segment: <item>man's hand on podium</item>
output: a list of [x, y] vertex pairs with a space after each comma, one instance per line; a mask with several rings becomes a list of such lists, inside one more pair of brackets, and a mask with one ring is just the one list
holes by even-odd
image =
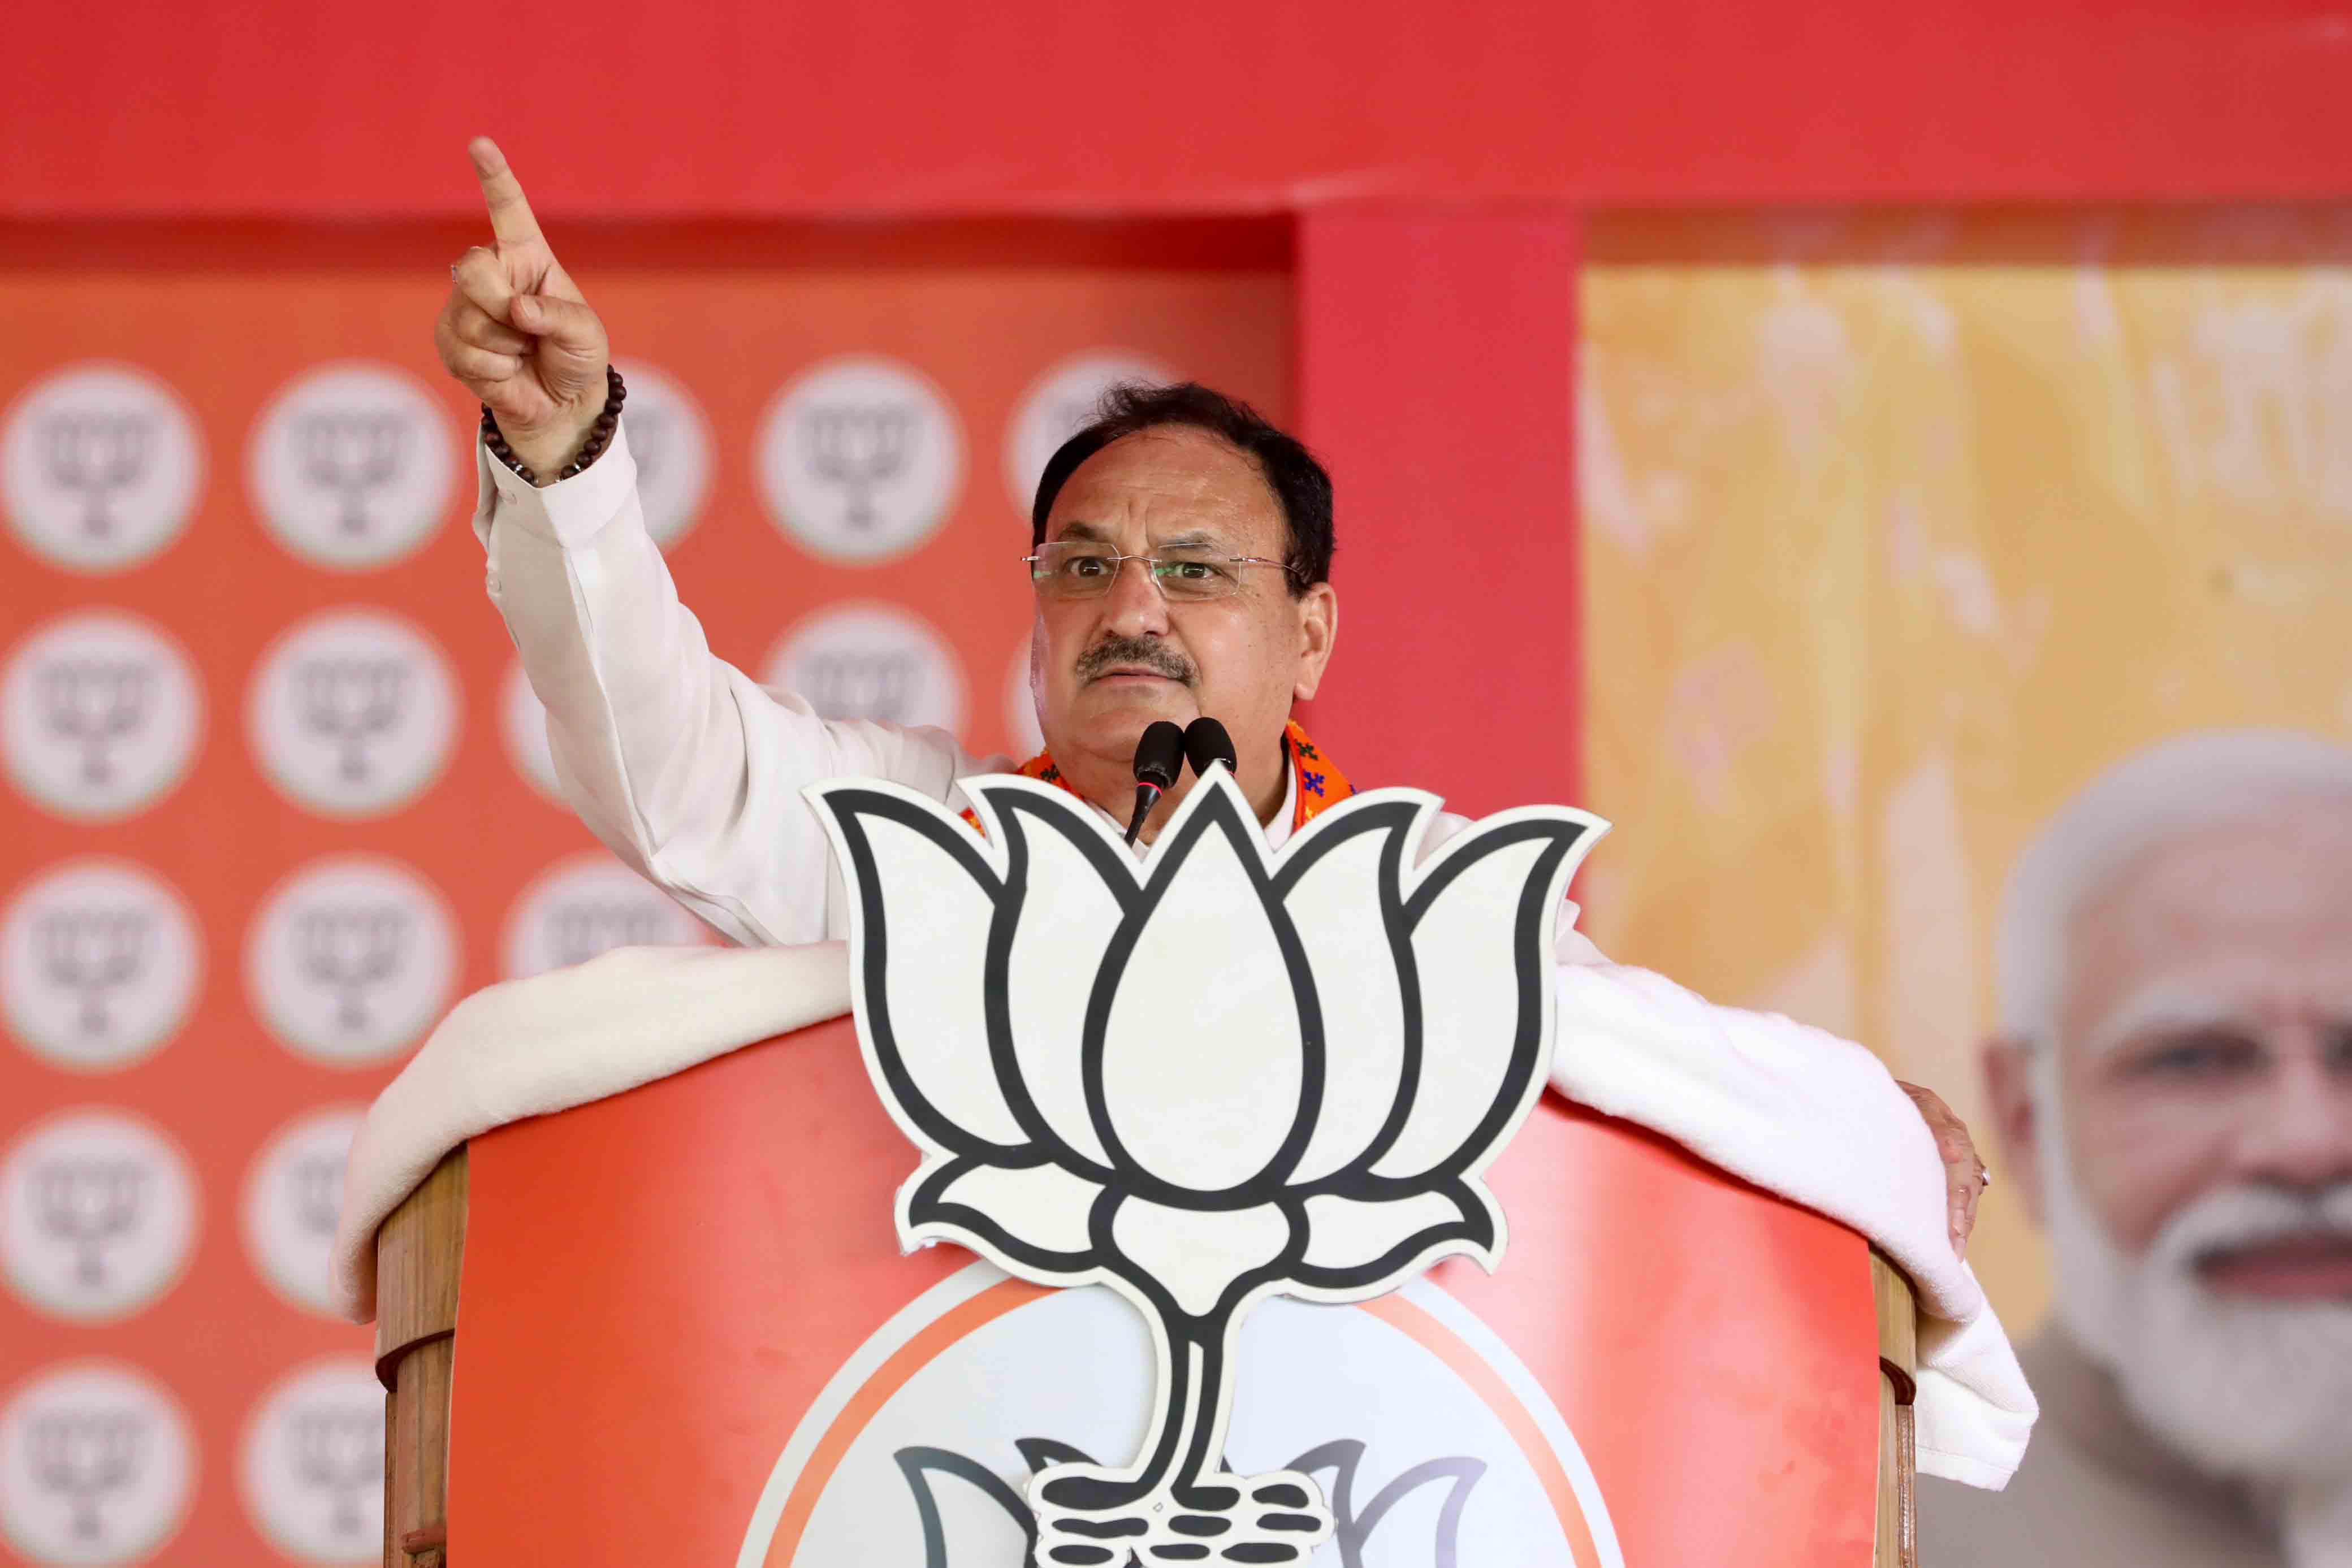
[[1966, 1125], [1938, 1095], [1924, 1087], [1898, 1081], [1898, 1085], [1914, 1103], [1933, 1135], [1945, 1168], [1948, 1195], [1948, 1224], [1955, 1254], [1965, 1260], [1968, 1239], [1974, 1226], [1979, 1197], [1989, 1185], [1989, 1172], [1979, 1157]]
[[488, 137], [477, 137], [468, 149], [488, 207], [494, 244], [469, 248], [452, 268], [453, 287], [435, 328], [435, 344], [448, 371], [490, 411], [515, 456], [548, 482], [579, 452], [605, 402], [608, 343], [603, 324], [554, 256], [503, 153]]

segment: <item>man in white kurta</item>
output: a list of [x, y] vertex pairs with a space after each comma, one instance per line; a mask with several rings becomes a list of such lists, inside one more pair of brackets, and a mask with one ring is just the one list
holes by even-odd
[[[960, 807], [959, 779], [1013, 767], [1013, 758], [971, 757], [945, 732], [823, 718], [794, 694], [768, 690], [711, 653], [646, 527], [625, 431], [607, 421], [604, 329], [555, 260], [499, 152], [485, 139], [473, 145], [498, 243], [466, 253], [436, 333], [444, 363], [489, 410], [503, 457], [478, 447], [476, 531], [488, 556], [488, 587], [548, 715], [550, 744], [563, 794], [604, 843], [711, 925], [740, 944], [801, 944], [846, 934], [841, 883], [803, 788], [842, 776], [887, 779]], [[1062, 473], [1050, 508], [1040, 502], [1038, 547], [1070, 541], [1111, 558], [1099, 585], [1057, 594], [1036, 568], [1038, 717], [1064, 783], [1107, 816], [1131, 798], [1134, 738], [1150, 718], [1214, 715], [1234, 734], [1237, 779], [1277, 848], [1298, 820], [1299, 769], [1286, 728], [1292, 703], [1311, 695], [1336, 642], [1337, 596], [1328, 580], [1329, 484], [1297, 444], [1261, 422], [1237, 435], [1175, 423], [1114, 439]], [[1710, 1073], [1799, 1083], [1813, 1067], [1870, 1085], [1839, 1134], [1885, 1153], [1885, 1179], [1931, 1138], [1948, 1174], [1950, 1239], [1962, 1247], [1983, 1174], [1966, 1133], [1932, 1095], [1895, 1083], [1860, 1047], [1781, 1017], [1717, 1007], [1646, 971], [1609, 964], [1574, 928], [1559, 922], [1561, 1039], [1584, 1031], [1675, 1054]], [[1224, 598], [1188, 602], [1167, 581], [1161, 554], [1205, 549], [1238, 564]], [[1319, 480], [1323, 544], [1302, 559]], [[1017, 549], [1007, 540], [1005, 591], [1017, 591]], [[1147, 841], [1184, 793], [1180, 786], [1153, 816]], [[1447, 817], [1423, 847], [1432, 849], [1463, 821]]]

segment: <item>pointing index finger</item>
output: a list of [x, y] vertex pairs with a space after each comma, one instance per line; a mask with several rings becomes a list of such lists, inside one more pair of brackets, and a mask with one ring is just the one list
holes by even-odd
[[485, 135], [471, 141], [468, 151], [483, 192], [495, 238], [503, 243], [521, 243], [541, 238], [536, 220], [519, 183], [496, 142]]

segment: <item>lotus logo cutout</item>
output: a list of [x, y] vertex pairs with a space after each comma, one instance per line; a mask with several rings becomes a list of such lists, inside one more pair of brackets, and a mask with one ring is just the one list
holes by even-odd
[[1241, 1321], [1268, 1294], [1339, 1304], [1389, 1292], [1448, 1255], [1496, 1268], [1506, 1244], [1505, 1218], [1481, 1177], [1530, 1109], [1546, 1079], [1553, 1028], [1553, 926], [1569, 876], [1606, 824], [1567, 808], [1526, 808], [1480, 821], [1422, 861], [1417, 851], [1441, 802], [1418, 790], [1362, 793], [1323, 814], [1274, 853], [1232, 779], [1217, 768], [1139, 863], [1101, 818], [1061, 789], [1014, 776], [966, 782], [982, 834], [936, 801], [893, 785], [842, 780], [811, 789], [853, 895], [851, 946], [858, 1031], [869, 1071], [890, 1113], [923, 1155], [896, 1202], [902, 1242], [957, 1241], [1018, 1277], [1047, 1286], [1108, 1285], [1143, 1312], [1155, 1344], [1157, 1396], [1140, 1454], [1126, 1468], [1075, 1460], [1045, 1466], [1029, 1482], [1039, 1564], [1065, 1568], [1142, 1562], [1301, 1563], [1335, 1531], [1334, 1513], [1304, 1472], [1239, 1476], [1220, 1469]]

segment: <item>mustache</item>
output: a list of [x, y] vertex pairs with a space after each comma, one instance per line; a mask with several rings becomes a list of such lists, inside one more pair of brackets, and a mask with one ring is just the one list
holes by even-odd
[[2352, 1181], [2307, 1194], [2242, 1186], [2219, 1190], [2196, 1200], [2167, 1224], [2148, 1249], [2149, 1260], [2175, 1271], [2189, 1272], [2206, 1261], [2235, 1251], [2293, 1239], [2326, 1237], [2352, 1241]]
[[1088, 650], [1077, 662], [1075, 672], [1081, 683], [1090, 682], [1117, 667], [1136, 666], [1190, 686], [1195, 682], [1197, 672], [1190, 661], [1157, 638], [1112, 637]]

